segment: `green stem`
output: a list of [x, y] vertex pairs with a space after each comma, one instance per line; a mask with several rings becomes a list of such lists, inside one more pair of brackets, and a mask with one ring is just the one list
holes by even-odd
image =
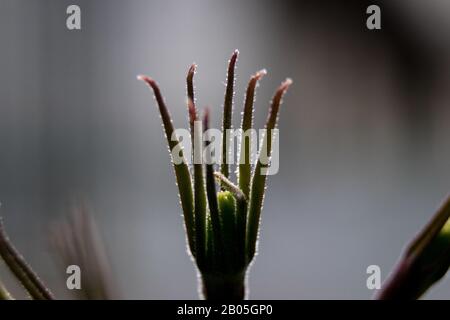
[[261, 145], [259, 157], [255, 167], [252, 180], [251, 185], [247, 223], [246, 242], [247, 263], [250, 263], [256, 252], [256, 248], [259, 228], [260, 218], [266, 187], [266, 179], [267, 177], [262, 171], [264, 165], [262, 159], [264, 155], [261, 150], [266, 145], [266, 157], [270, 158], [272, 145], [273, 131], [277, 124], [278, 116], [282, 98], [289, 87], [292, 83], [292, 79], [286, 79], [276, 91], [272, 100], [272, 104], [269, 113], [265, 126], [266, 132]]
[[226, 301], [237, 301], [244, 300], [246, 295], [245, 282], [245, 272], [234, 275], [222, 275], [206, 274], [202, 275], [201, 279], [202, 283], [202, 292], [205, 299], [208, 300], [219, 301], [217, 300]]
[[[195, 237], [194, 206], [191, 177], [187, 162], [181, 149], [179, 155], [182, 159], [181, 163], [177, 164], [172, 161], [175, 172], [176, 180], [178, 187], [179, 193], [185, 224], [189, 247], [192, 254], [195, 258]], [[174, 148], [180, 145], [178, 138], [175, 133], [175, 129], [173, 125], [171, 116], [158, 86], [154, 80], [148, 76], [140, 75], [138, 79], [145, 82], [153, 91], [159, 110], [171, 155]]]
[[228, 178], [229, 176], [228, 153], [230, 145], [229, 137], [226, 130], [231, 129], [232, 123], [232, 118], [233, 100], [234, 92], [235, 70], [236, 63], [239, 51], [235, 50], [229, 61], [228, 68], [227, 77], [227, 81], [223, 111], [222, 139], [222, 159], [221, 172], [224, 176]]

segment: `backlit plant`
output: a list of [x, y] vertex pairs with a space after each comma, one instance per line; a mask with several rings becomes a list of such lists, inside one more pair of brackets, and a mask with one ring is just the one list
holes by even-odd
[[[240, 159], [238, 169], [238, 184], [231, 182], [229, 165], [223, 160], [220, 167], [220, 172], [216, 172], [213, 164], [194, 163], [192, 176], [186, 161], [179, 163], [173, 162], [185, 224], [189, 249], [200, 272], [202, 293], [206, 299], [243, 299], [246, 294], [245, 283], [247, 268], [255, 256], [260, 218], [266, 186], [266, 176], [262, 171], [267, 162], [263, 161], [261, 151], [253, 169], [250, 160], [251, 136], [242, 135], [240, 143]], [[228, 73], [223, 110], [222, 141], [221, 159], [227, 159], [230, 143], [225, 132], [231, 128], [234, 90], [234, 74], [238, 54], [236, 50], [229, 61]], [[287, 78], [275, 92], [265, 126], [266, 132], [262, 145], [266, 146], [265, 155], [270, 156], [272, 149], [272, 141], [278, 118], [282, 97], [293, 81]], [[153, 90], [158, 105], [170, 151], [172, 152], [179, 142], [175, 136], [172, 120], [158, 86], [154, 80], [146, 76], [137, 77], [146, 82]], [[242, 119], [242, 133], [253, 127], [253, 107], [256, 86], [260, 78], [267, 73], [262, 69], [251, 77], [247, 88]], [[196, 138], [194, 124], [199, 117], [195, 104], [193, 80], [196, 66], [192, 65], [188, 71], [187, 82], [188, 111], [193, 145], [192, 150], [199, 147]], [[203, 131], [207, 132], [209, 125], [209, 113], [206, 108], [203, 118]], [[220, 191], [216, 190], [220, 184]]]
[[[214, 164], [194, 162], [192, 172], [185, 161], [173, 162], [185, 224], [188, 246], [200, 274], [199, 281], [202, 294], [206, 299], [243, 299], [246, 295], [245, 281], [249, 265], [254, 258], [257, 246], [258, 233], [267, 177], [263, 173], [267, 166], [267, 157], [272, 152], [272, 139], [275, 133], [282, 97], [292, 82], [287, 78], [275, 92], [265, 127], [266, 133], [261, 144], [266, 150], [261, 150], [255, 165], [251, 164], [252, 135], [242, 135], [240, 139], [240, 159], [238, 167], [238, 181], [234, 184], [230, 179], [230, 166], [226, 163], [221, 163], [220, 172], [215, 171]], [[418, 299], [445, 275], [450, 265], [450, 196], [407, 247], [393, 271], [374, 298], [395, 300], [404, 299]], [[52, 231], [52, 242], [63, 265], [79, 265], [83, 273], [83, 289], [77, 296], [82, 299], [111, 299], [119, 296], [104, 252], [94, 224], [85, 207], [81, 205], [71, 218], [55, 225]], [[55, 298], [53, 294], [25, 260], [10, 240], [0, 218], [0, 257], [31, 298], [46, 300]], [[149, 77], [138, 76], [152, 88], [157, 102], [171, 153], [179, 143], [169, 112], [156, 82]], [[193, 80], [196, 66], [192, 64], [187, 75], [188, 112], [194, 153], [195, 146], [205, 148], [210, 145], [196, 138], [198, 114], [195, 104]], [[230, 59], [223, 111], [222, 133], [231, 128], [235, 67], [238, 55], [237, 50]], [[255, 92], [258, 82], [265, 73], [263, 69], [250, 78], [246, 93], [241, 127], [243, 132], [253, 128], [253, 108]], [[230, 146], [227, 137], [222, 134], [221, 159], [226, 159]], [[0, 300], [15, 299], [0, 280]], [[203, 118], [203, 133], [207, 133], [209, 126], [209, 113], [206, 108]], [[185, 158], [181, 150], [178, 156]]]

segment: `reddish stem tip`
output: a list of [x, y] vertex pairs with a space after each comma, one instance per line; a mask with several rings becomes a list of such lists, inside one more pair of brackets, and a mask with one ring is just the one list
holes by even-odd
[[194, 62], [190, 67], [188, 72], [188, 76], [191, 77], [193, 77], [194, 73], [195, 74], [197, 66]]
[[280, 92], [284, 93], [289, 87], [293, 83], [292, 79], [288, 78], [280, 85], [280, 86], [277, 91]]
[[267, 74], [267, 70], [265, 69], [263, 69], [255, 73], [255, 76], [254, 74], [253, 79], [258, 80], [259, 80], [264, 76]]
[[239, 54], [239, 51], [236, 49], [233, 53], [230, 59], [230, 65], [234, 65], [236, 61]]
[[138, 75], [137, 78], [138, 80], [143, 81], [149, 85], [150, 87], [155, 88], [157, 86], [155, 80], [154, 80], [148, 76], [144, 75]]

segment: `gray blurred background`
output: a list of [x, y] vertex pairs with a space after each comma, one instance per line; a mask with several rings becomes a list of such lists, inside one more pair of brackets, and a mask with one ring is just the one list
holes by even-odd
[[[288, 76], [295, 82], [285, 98], [280, 119], [280, 172], [270, 178], [268, 194], [265, 201], [259, 254], [250, 272], [250, 299], [367, 299], [374, 294], [366, 288], [366, 266], [379, 264], [384, 280], [408, 240], [421, 228], [450, 190], [450, 62], [450, 2], [445, 0], [345, 1], [146, 1], [142, 0], [122, 1], [0, 0], [0, 190], [1, 212], [12, 240], [59, 297], [69, 297], [65, 285], [64, 269], [54, 261], [48, 242], [48, 224], [66, 215], [73, 197], [82, 197], [89, 202], [102, 233], [123, 298], [147, 299], [197, 299], [196, 274], [187, 252], [175, 182], [155, 103], [149, 90], [135, 79], [137, 74], [145, 72], [159, 81], [177, 127], [186, 127], [185, 74], [192, 61], [198, 63], [196, 82], [198, 105], [211, 105], [215, 127], [219, 128], [227, 59], [236, 47], [240, 50], [236, 86], [235, 124], [239, 124], [245, 86], [251, 74], [264, 67], [270, 72], [260, 83], [256, 105], [255, 125], [262, 127], [274, 88]], [[367, 5], [378, 3], [382, 11], [382, 31], [368, 31], [365, 26]], [[66, 30], [66, 7], [74, 2], [82, 9], [82, 31]], [[447, 278], [432, 289], [426, 298], [450, 299], [450, 282]], [[0, 267], [1, 277], [10, 285], [14, 285], [4, 265]], [[12, 290], [20, 296], [18, 286]]]

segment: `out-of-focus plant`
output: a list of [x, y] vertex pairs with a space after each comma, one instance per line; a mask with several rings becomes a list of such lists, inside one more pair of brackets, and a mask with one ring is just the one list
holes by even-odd
[[428, 223], [409, 244], [390, 275], [374, 298], [382, 300], [416, 299], [420, 298], [425, 292], [445, 275], [450, 266], [450, 198], [449, 196], [436, 213]]
[[[75, 265], [80, 267], [82, 285], [80, 290], [75, 290], [79, 299], [99, 300], [110, 299], [115, 299], [119, 297], [104, 248], [94, 221], [85, 206], [76, 206], [69, 218], [55, 224], [51, 230], [51, 242], [56, 254], [64, 265], [64, 272], [69, 265]], [[0, 255], [14, 276], [22, 285], [32, 299], [39, 300], [52, 300], [54, 296], [13, 245], [6, 233], [1, 218], [0, 221]], [[15, 299], [0, 280], [0, 300], [10, 300]]]
[[[266, 175], [262, 173], [264, 165], [260, 154], [252, 173], [250, 158], [251, 137], [242, 136], [240, 143], [241, 157], [239, 164], [237, 185], [231, 181], [229, 175], [229, 164], [222, 160], [220, 172], [216, 172], [213, 164], [194, 163], [192, 176], [186, 160], [178, 164], [173, 162], [185, 224], [188, 246], [200, 273], [200, 287], [205, 299], [243, 299], [246, 295], [245, 281], [248, 267], [255, 255], [263, 200], [266, 187]], [[239, 51], [234, 51], [228, 65], [228, 73], [223, 110], [222, 141], [221, 159], [225, 159], [229, 151], [230, 145], [225, 132], [232, 127], [232, 112], [233, 106], [235, 67]], [[147, 75], [137, 77], [146, 82], [154, 92], [168, 143], [171, 152], [180, 143], [175, 135], [171, 117], [157, 83]], [[267, 131], [262, 145], [267, 146], [266, 155], [270, 156], [274, 131], [276, 127], [282, 98], [292, 81], [287, 78], [275, 92], [265, 127]], [[243, 133], [252, 128], [253, 108], [256, 87], [259, 79], [267, 73], [263, 69], [251, 77], [247, 89], [244, 105], [242, 124]], [[187, 77], [187, 91], [189, 120], [193, 145], [192, 152], [203, 143], [195, 139], [195, 123], [198, 117], [195, 101], [193, 81], [196, 65], [192, 65], [189, 69]], [[207, 108], [203, 118], [203, 131], [207, 132], [209, 125], [209, 113]], [[217, 191], [216, 178], [222, 190]]]
[[13, 300], [13, 298], [11, 294], [9, 292], [5, 286], [1, 281], [0, 283], [0, 300]]
[[77, 204], [72, 210], [71, 215], [61, 221], [54, 224], [51, 230], [51, 235], [50, 240], [56, 256], [61, 262], [64, 269], [71, 265], [75, 265], [79, 267], [81, 272], [82, 284], [81, 289], [73, 291], [79, 299], [88, 300], [105, 300], [118, 299], [119, 297], [115, 279], [112, 275], [111, 267], [98, 228], [92, 215], [84, 204]]
[[[251, 163], [252, 135], [241, 134], [237, 184], [230, 180], [230, 166], [224, 161], [216, 172], [213, 164], [194, 161], [192, 173], [183, 154], [183, 149], [176, 150], [183, 161], [173, 163], [184, 220], [188, 247], [199, 272], [199, 289], [206, 299], [239, 300], [246, 297], [246, 279], [249, 266], [256, 254], [260, 219], [266, 187], [266, 176], [263, 172], [270, 156], [282, 98], [293, 81], [286, 79], [274, 93], [265, 127], [266, 131], [255, 167]], [[450, 197], [448, 197], [430, 221], [409, 244], [394, 269], [374, 299], [418, 299], [446, 274], [450, 266]], [[105, 299], [118, 298], [108, 262], [94, 222], [84, 205], [75, 208], [71, 218], [55, 225], [51, 234], [52, 242], [64, 265], [78, 265], [83, 272], [83, 285], [78, 297], [85, 299]], [[15, 277], [33, 299], [54, 299], [53, 295], [13, 245], [8, 237], [0, 218], [0, 256]], [[235, 67], [238, 55], [235, 50], [229, 62], [223, 114], [221, 159], [227, 159], [230, 147], [225, 131], [232, 128], [232, 119]], [[192, 157], [196, 159], [195, 150], [208, 147], [209, 141], [203, 145], [203, 139], [198, 140], [197, 123], [199, 118], [195, 102], [193, 79], [197, 65], [191, 65], [187, 75], [187, 103], [192, 141]], [[159, 88], [154, 80], [146, 76], [139, 76], [154, 92], [171, 154], [180, 143], [176, 135], [170, 114]], [[253, 115], [255, 92], [259, 80], [267, 73], [262, 69], [250, 78], [245, 95], [241, 128], [244, 133], [253, 127]], [[209, 127], [209, 112], [206, 108], [203, 118], [200, 134], [207, 134]], [[0, 280], [0, 300], [14, 299]]]
[[[13, 274], [17, 280], [19, 280], [23, 287], [27, 292], [31, 298], [41, 300], [47, 300], [54, 299], [53, 295], [37, 275], [27, 263], [23, 257], [12, 244], [4, 228], [3, 222], [0, 217], [0, 255], [5, 263]], [[0, 299], [12, 299], [12, 297], [4, 285], [0, 282]]]

